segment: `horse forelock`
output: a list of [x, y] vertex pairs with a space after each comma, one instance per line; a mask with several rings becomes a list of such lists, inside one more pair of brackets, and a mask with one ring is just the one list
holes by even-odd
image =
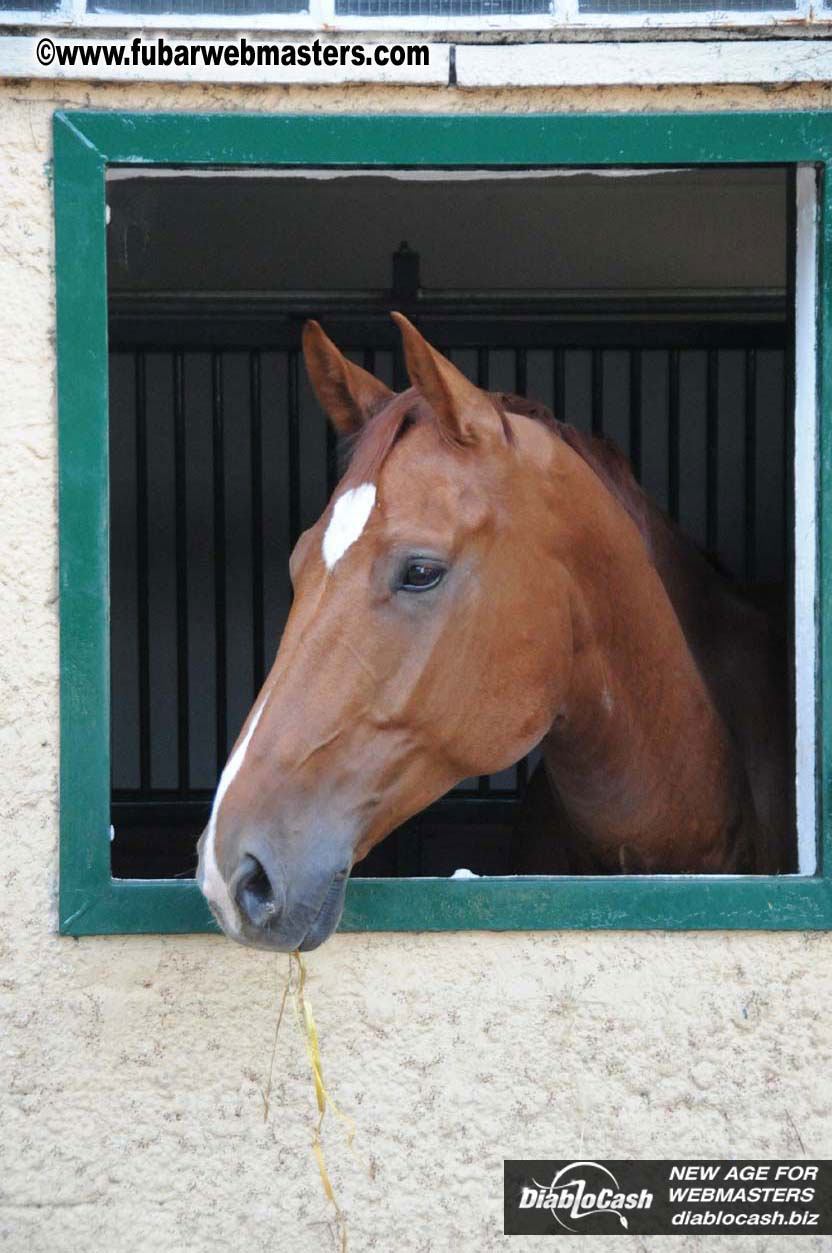
[[[357, 434], [352, 437], [347, 446], [347, 474], [350, 482], [374, 481], [395, 444], [404, 436], [409, 428], [418, 424], [431, 424], [439, 440], [446, 448], [459, 449], [460, 445], [439, 420], [430, 405], [416, 388], [412, 387], [392, 397], [390, 401], [369, 418]], [[501, 423], [506, 442], [510, 444], [514, 442], [514, 433], [501, 401], [505, 398], [495, 393], [486, 393], [492, 401]]]
[[424, 420], [431, 415], [426, 403], [416, 390], [412, 388], [392, 397], [390, 401], [368, 419], [358, 432], [346, 444], [347, 464], [347, 477], [352, 482], [374, 482], [391, 450], [412, 423]]
[[[514, 414], [539, 423], [575, 451], [597, 476], [633, 520], [649, 550], [650, 533], [646, 495], [633, 474], [629, 461], [609, 438], [586, 434], [557, 419], [549, 408], [541, 402], [509, 393], [489, 392], [502, 425], [507, 444], [514, 444], [516, 436], [508, 415]], [[355, 483], [374, 482], [392, 449], [413, 425], [431, 423], [440, 439], [447, 447], [456, 447], [428, 403], [416, 388], [412, 387], [396, 395], [367, 421], [348, 446], [347, 479]]]

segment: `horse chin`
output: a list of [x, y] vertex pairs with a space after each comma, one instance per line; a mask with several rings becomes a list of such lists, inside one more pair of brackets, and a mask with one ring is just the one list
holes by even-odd
[[336, 874], [319, 912], [303, 940], [297, 947], [302, 951], [310, 951], [320, 946], [336, 929], [343, 913], [348, 872]]

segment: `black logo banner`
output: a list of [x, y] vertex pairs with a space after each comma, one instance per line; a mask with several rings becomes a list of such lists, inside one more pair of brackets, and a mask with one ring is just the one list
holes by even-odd
[[504, 1162], [504, 1231], [505, 1235], [648, 1234], [832, 1234], [832, 1162], [825, 1160], [571, 1160], [511, 1160]]

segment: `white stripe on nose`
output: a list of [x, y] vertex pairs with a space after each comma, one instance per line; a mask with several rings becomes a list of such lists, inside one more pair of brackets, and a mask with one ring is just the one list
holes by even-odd
[[203, 852], [203, 870], [200, 886], [205, 896], [220, 913], [225, 927], [234, 934], [240, 931], [239, 913], [216, 861], [215, 842], [217, 817], [224, 797], [243, 763], [246, 752], [260, 718], [269, 698], [268, 692], [252, 717], [245, 735], [235, 748], [223, 771], [217, 788], [207, 829]]

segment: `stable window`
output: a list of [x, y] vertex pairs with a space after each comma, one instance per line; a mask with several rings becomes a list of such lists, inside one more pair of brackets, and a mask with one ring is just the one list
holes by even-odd
[[[778, 877], [506, 878], [506, 834], [529, 767], [468, 783], [377, 849], [349, 886], [345, 928], [652, 926], [824, 926], [828, 922], [816, 766], [823, 758], [822, 681], [815, 616], [817, 505], [815, 490], [816, 362], [817, 185], [826, 150], [820, 119], [799, 131], [793, 117], [654, 119], [328, 119], [326, 133], [310, 119], [201, 119], [75, 114], [56, 118], [61, 451], [63, 682], [62, 927], [68, 931], [203, 929], [211, 922], [188, 873], [216, 777], [273, 653], [288, 601], [284, 565], [295, 534], [318, 515], [335, 480], [337, 451], [305, 388], [297, 351], [303, 316], [318, 316], [344, 348], [395, 386], [402, 378], [386, 308], [405, 306], [430, 338], [480, 383], [544, 400], [568, 420], [619, 440], [652, 494], [737, 575], [788, 580], [794, 591], [798, 874]], [[468, 258], [442, 226], [454, 205], [462, 220], [475, 221], [477, 201], [501, 224], [521, 197], [537, 207], [541, 225], [558, 215], [596, 238], [609, 214], [605, 190], [616, 191], [615, 223], [631, 194], [669, 220], [722, 208], [725, 234], [703, 271], [695, 250], [654, 233], [655, 275], [673, 265], [675, 290], [650, 281], [645, 251], [595, 248], [595, 275], [578, 243], [543, 262], [534, 238], [488, 263], [487, 223]], [[369, 203], [385, 205], [373, 247], [344, 247], [341, 272], [325, 248], [316, 256], [307, 241], [338, 202], [343, 241], [358, 244]], [[181, 248], [181, 214], [199, 202], [203, 252]], [[381, 248], [396, 223], [411, 236], [409, 246]], [[109, 310], [105, 277], [104, 196], [109, 204]], [[466, 865], [485, 877], [461, 882], [446, 876]], [[755, 242], [729, 234], [752, 222]]]
[[[407, 385], [399, 338], [388, 310], [403, 307], [435, 345], [480, 386], [537, 400], [582, 432], [614, 437], [652, 498], [730, 573], [772, 600], [791, 583], [792, 513], [787, 467], [793, 438], [790, 387], [793, 287], [787, 234], [794, 182], [786, 167], [711, 168], [658, 171], [515, 171], [258, 172], [113, 171], [107, 182], [110, 385], [110, 538], [114, 872], [124, 878], [188, 874], [217, 779], [272, 661], [290, 607], [289, 557], [300, 532], [315, 523], [335, 487], [343, 457], [308, 384], [300, 349], [301, 326], [313, 315], [353, 358], [398, 392]], [[361, 876], [510, 874], [523, 864], [514, 831], [537, 754], [497, 776], [470, 780], [377, 846], [361, 865]]]

